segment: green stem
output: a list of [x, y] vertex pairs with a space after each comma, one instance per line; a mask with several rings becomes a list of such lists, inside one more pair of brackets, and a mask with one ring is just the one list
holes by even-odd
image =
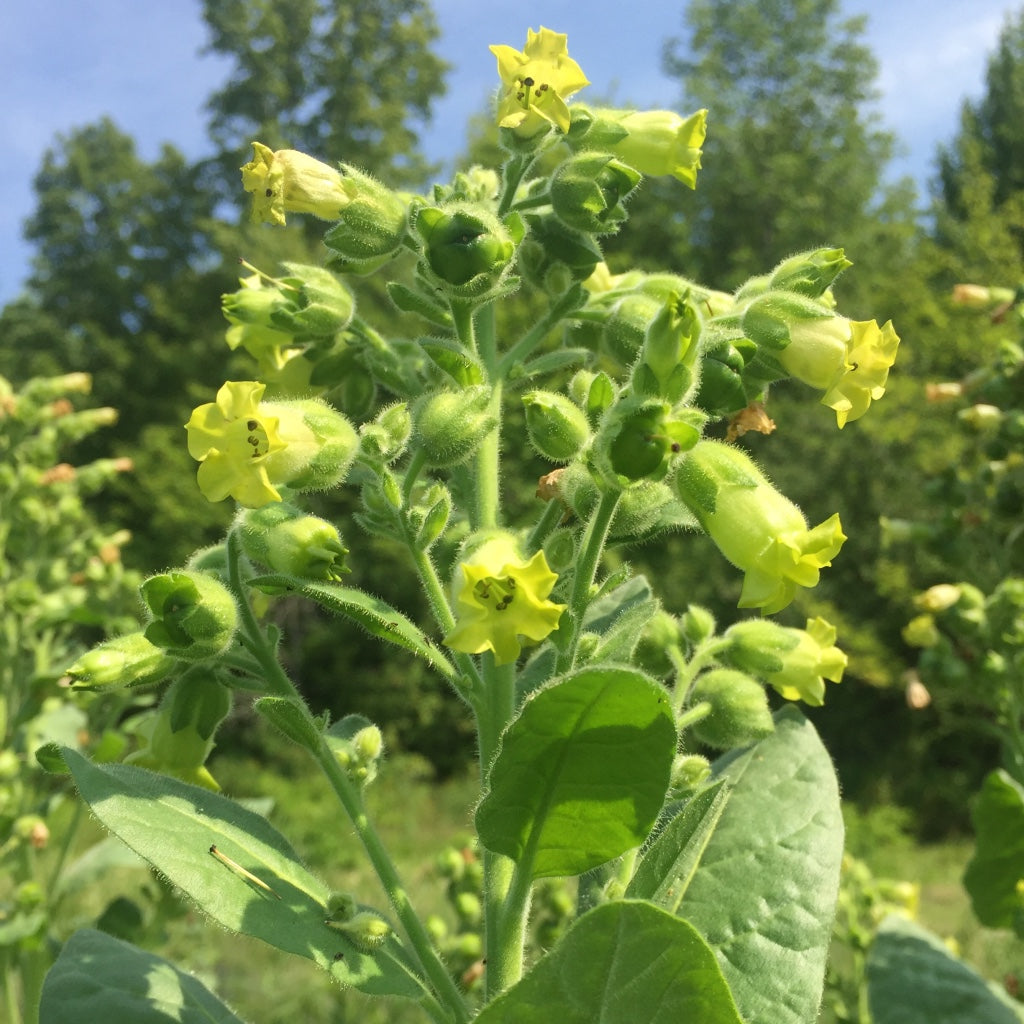
[[482, 439], [476, 454], [476, 520], [475, 525], [477, 529], [492, 529], [497, 527], [499, 519], [500, 491], [499, 473], [500, 469], [500, 449], [502, 386], [501, 379], [493, 381], [488, 413], [495, 419], [495, 427]]
[[491, 999], [518, 981], [522, 975], [526, 931], [532, 887], [532, 882], [529, 872], [523, 870], [525, 862], [516, 864], [503, 857], [509, 863], [509, 881], [505, 899], [498, 915], [493, 952], [488, 948], [486, 995]]
[[540, 549], [549, 535], [555, 529], [562, 519], [565, 513], [565, 508], [559, 499], [555, 498], [548, 502], [540, 518], [533, 528], [526, 542], [526, 555], [530, 556]]
[[678, 649], [669, 652], [676, 671], [676, 676], [673, 688], [673, 707], [678, 722], [697, 676], [710, 664], [714, 662], [719, 653], [731, 646], [730, 640], [720, 637], [714, 637], [698, 645], [689, 661], [685, 661]]
[[451, 298], [449, 305], [457, 338], [466, 349], [475, 355], [479, 355], [478, 350], [474, 320], [474, 308], [471, 302]]
[[3, 973], [4, 999], [7, 1009], [8, 1020], [13, 1024], [22, 1024], [23, 1020], [18, 997], [18, 973], [15, 967], [15, 960], [14, 947], [10, 946], [0, 951], [0, 955], [3, 959]]
[[425, 928], [412, 906], [409, 896], [387, 851], [366, 813], [360, 789], [341, 768], [325, 738], [321, 738], [315, 757], [349, 818], [404, 930], [415, 956], [441, 1002], [448, 1010], [456, 1024], [463, 1024], [469, 1020], [469, 1012], [461, 993], [436, 952]]
[[559, 655], [555, 671], [560, 674], [571, 669], [575, 661], [584, 616], [590, 597], [590, 591], [620, 496], [620, 491], [604, 491], [587, 525], [581, 545], [580, 557], [575, 571], [568, 610], [572, 635], [569, 643]]
[[566, 291], [538, 322], [503, 355], [497, 365], [497, 375], [504, 378], [513, 366], [524, 361], [543, 341], [549, 331], [573, 309], [581, 303], [580, 288], [575, 285]]
[[413, 453], [406, 469], [402, 485], [403, 504], [407, 507], [410, 503], [412, 491], [419, 476], [426, 463], [426, 452], [421, 448], [416, 448]]
[[503, 170], [503, 187], [498, 209], [498, 216], [503, 217], [511, 208], [520, 183], [536, 157], [532, 154], [521, 154], [510, 157], [505, 164]]
[[[483, 853], [484, 937], [484, 953], [487, 963], [485, 986], [487, 997], [491, 998], [515, 980], [521, 972], [523, 949], [522, 936], [517, 942], [507, 927], [507, 897], [513, 880], [514, 862], [509, 858], [484, 849]], [[486, 653], [483, 657], [483, 684], [474, 703], [476, 713], [482, 793], [488, 788], [487, 774], [499, 748], [502, 734], [515, 713], [515, 665], [496, 666], [492, 655]]]
[[701, 701], [693, 706], [677, 714], [676, 719], [677, 731], [681, 732], [707, 717], [711, 713], [712, 707], [710, 703], [706, 701]]

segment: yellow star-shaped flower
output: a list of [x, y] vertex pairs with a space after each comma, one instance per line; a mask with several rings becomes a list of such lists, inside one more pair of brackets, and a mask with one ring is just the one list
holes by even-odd
[[499, 75], [504, 87], [498, 102], [498, 126], [511, 128], [520, 136], [529, 138], [551, 124], [564, 133], [569, 129], [570, 115], [566, 100], [589, 83], [579, 65], [568, 56], [567, 35], [541, 27], [539, 31], [528, 30], [527, 42], [523, 52], [506, 45], [491, 45], [490, 50], [497, 58]]

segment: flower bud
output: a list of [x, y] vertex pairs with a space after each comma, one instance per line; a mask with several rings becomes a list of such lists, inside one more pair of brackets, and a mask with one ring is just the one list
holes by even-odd
[[536, 390], [524, 394], [522, 399], [525, 407], [527, 429], [532, 445], [544, 457], [554, 462], [567, 462], [572, 460], [590, 438], [590, 427], [586, 416], [570, 399], [557, 393]]
[[711, 765], [707, 758], [694, 754], [680, 754], [674, 761], [671, 774], [670, 791], [675, 798], [684, 797], [694, 792], [711, 774]]
[[[769, 275], [769, 287], [797, 293], [819, 300], [843, 270], [853, 264], [846, 258], [843, 248], [819, 248], [797, 254], [782, 261]], [[743, 293], [741, 288], [737, 298]]]
[[195, 572], [173, 571], [148, 578], [140, 587], [140, 594], [152, 619], [144, 631], [147, 640], [176, 657], [189, 661], [205, 660], [224, 651], [232, 642], [237, 626], [238, 610], [233, 596], [224, 584], [212, 576]]
[[442, 291], [451, 296], [468, 298], [483, 296], [498, 285], [511, 267], [516, 247], [511, 232], [498, 218], [483, 207], [466, 203], [456, 203], [444, 208], [422, 207], [415, 212], [413, 225], [423, 244], [423, 256], [420, 266], [426, 277]]
[[330, 251], [328, 265], [332, 270], [360, 275], [372, 273], [393, 258], [402, 247], [408, 234], [410, 197], [391, 190], [370, 176], [347, 164], [341, 164], [343, 181], [350, 200], [339, 215], [339, 222], [325, 233], [324, 243]]
[[96, 689], [104, 687], [138, 686], [161, 682], [180, 666], [180, 662], [161, 648], [154, 645], [141, 631], [107, 640], [81, 655], [66, 671], [74, 689]]
[[584, 233], [603, 234], [616, 231], [627, 216], [624, 202], [640, 182], [641, 174], [608, 154], [600, 153], [585, 153], [571, 158], [555, 170], [550, 182], [550, 199], [555, 215], [568, 227]]
[[673, 414], [670, 405], [661, 401], [629, 398], [614, 406], [603, 424], [595, 446], [596, 463], [609, 482], [628, 483], [643, 479], [660, 480], [667, 474], [671, 459], [678, 453], [692, 447], [699, 440], [703, 417], [692, 409]]
[[999, 407], [989, 404], [979, 403], [959, 412], [957, 417], [960, 422], [964, 423], [972, 429], [980, 433], [995, 434], [1004, 420], [1004, 413]]
[[662, 481], [644, 479], [633, 484], [623, 491], [613, 518], [610, 535], [616, 542], [626, 539], [645, 539], [666, 524], [663, 518], [668, 512], [672, 526], [678, 526], [678, 519], [672, 513], [672, 507], [682, 512], [678, 500], [670, 488]]
[[845, 540], [837, 514], [810, 531], [800, 509], [773, 488], [750, 458], [738, 448], [715, 441], [703, 441], [693, 448], [681, 463], [675, 481], [677, 493], [724, 555], [745, 573], [739, 607], [760, 607], [765, 614], [774, 613], [790, 603], [799, 587], [816, 586], [822, 567], [829, 566]]
[[680, 648], [680, 635], [677, 619], [663, 609], [659, 609], [646, 624], [640, 637], [635, 654], [637, 664], [645, 671], [658, 678], [663, 678], [673, 671], [674, 664], [669, 652]]
[[960, 600], [962, 593], [961, 587], [953, 584], [939, 584], [933, 586], [915, 598], [914, 603], [916, 607], [925, 612], [934, 613], [942, 612], [956, 604]]
[[640, 359], [634, 368], [632, 378], [637, 393], [665, 399], [674, 405], [684, 400], [694, 381], [694, 367], [697, 357], [701, 323], [694, 307], [685, 297], [673, 294], [665, 302], [647, 329]]
[[561, 295], [575, 282], [581, 282], [589, 277], [601, 257], [600, 249], [591, 237], [567, 226], [551, 215], [528, 213], [523, 217], [529, 230], [519, 247], [518, 264], [524, 278], [553, 296]]
[[344, 561], [348, 552], [336, 527], [328, 521], [304, 513], [293, 506], [282, 503], [244, 511], [238, 519], [243, 550], [249, 558], [266, 566], [274, 571], [316, 580], [338, 580], [349, 571]]
[[325, 923], [342, 932], [365, 952], [373, 952], [383, 945], [391, 933], [391, 926], [381, 917], [373, 911], [360, 911], [347, 920], [341, 921], [329, 919]]
[[700, 382], [695, 404], [715, 418], [733, 414], [746, 407], [752, 396], [748, 394], [743, 375], [747, 359], [745, 351], [752, 353], [756, 348], [745, 338], [716, 330], [713, 324], [711, 330], [705, 332], [705, 341], [700, 354]]
[[712, 709], [708, 715], [692, 726], [694, 736], [705, 744], [720, 749], [728, 749], [747, 745], [772, 734], [774, 727], [766, 695], [762, 686], [744, 673], [729, 669], [714, 669], [699, 676], [692, 690], [691, 704], [708, 703]]
[[717, 627], [713, 614], [707, 609], [700, 605], [690, 604], [685, 612], [680, 616], [679, 627], [688, 644], [694, 649], [711, 638], [714, 634]]
[[663, 309], [663, 303], [651, 296], [641, 293], [634, 293], [624, 297], [614, 305], [605, 321], [602, 339], [603, 347], [624, 367], [632, 366], [644, 343], [649, 327]]
[[901, 634], [905, 642], [912, 647], [928, 648], [933, 647], [940, 642], [941, 636], [937, 628], [934, 617], [930, 614], [922, 614], [912, 619], [902, 630]]
[[561, 528], [553, 531], [544, 541], [543, 550], [547, 561], [552, 570], [557, 573], [564, 572], [574, 564], [576, 557], [576, 542], [575, 531], [568, 528]]
[[467, 459], [476, 449], [485, 436], [495, 427], [497, 420], [490, 410], [491, 398], [490, 388], [478, 386], [458, 391], [444, 391], [424, 397], [417, 405], [414, 416], [417, 443], [425, 456], [428, 467], [441, 467], [457, 465]]

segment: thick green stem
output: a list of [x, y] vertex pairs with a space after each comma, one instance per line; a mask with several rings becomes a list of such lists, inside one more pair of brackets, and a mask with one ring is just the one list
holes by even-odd
[[617, 491], [604, 491], [588, 523], [581, 545], [580, 557], [576, 567], [568, 610], [572, 632], [569, 642], [559, 655], [555, 670], [560, 674], [571, 669], [575, 661], [584, 616], [590, 597], [590, 592], [604, 548], [621, 492]]
[[413, 908], [407, 892], [389, 855], [366, 813], [360, 789], [342, 769], [325, 739], [321, 738], [315, 757], [348, 816], [403, 928], [416, 958], [438, 997], [457, 1023], [469, 1021], [469, 1012], [461, 993], [436, 952], [424, 926]]
[[477, 529], [492, 529], [497, 527], [499, 520], [500, 488], [499, 484], [502, 388], [500, 379], [492, 383], [491, 399], [489, 405], [489, 412], [496, 422], [492, 430], [482, 440], [476, 454], [476, 520], [475, 525]]
[[[488, 998], [494, 997], [521, 974], [523, 950], [522, 935], [517, 942], [508, 932], [506, 917], [506, 901], [513, 878], [514, 862], [507, 857], [484, 850], [483, 855], [484, 883], [484, 943], [487, 966], [485, 987]], [[498, 751], [502, 734], [515, 713], [515, 665], [496, 666], [490, 653], [483, 657], [483, 685], [475, 702], [482, 792], [487, 790], [489, 769]]]

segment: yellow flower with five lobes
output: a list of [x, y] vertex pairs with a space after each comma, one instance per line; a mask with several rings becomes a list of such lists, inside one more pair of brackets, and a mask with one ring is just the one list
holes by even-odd
[[551, 125], [565, 133], [569, 130], [570, 114], [566, 100], [589, 83], [579, 65], [568, 56], [567, 35], [541, 27], [538, 31], [528, 30], [526, 47], [521, 52], [508, 45], [491, 45], [490, 50], [497, 57], [498, 71], [503, 87], [498, 103], [498, 127], [513, 129], [518, 136], [529, 138]]
[[498, 665], [516, 661], [522, 646], [520, 636], [538, 643], [556, 629], [565, 606], [548, 600], [558, 576], [551, 571], [542, 550], [528, 560], [522, 557], [511, 534], [497, 533], [470, 552], [456, 567], [453, 583], [456, 624], [443, 641], [451, 648], [472, 655], [492, 651]]

